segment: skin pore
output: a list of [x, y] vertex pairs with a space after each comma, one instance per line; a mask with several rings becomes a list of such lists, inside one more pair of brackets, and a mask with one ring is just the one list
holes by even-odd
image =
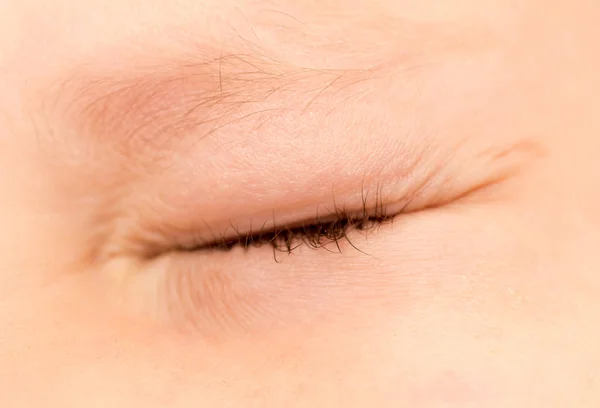
[[[600, 315], [600, 192], [598, 179], [600, 66], [600, 5], [594, 1], [344, 1], [227, 0], [73, 1], [6, 0], [0, 10], [0, 406], [229, 407], [596, 407], [600, 404], [598, 326]], [[300, 245], [306, 231], [319, 231], [319, 245]], [[276, 253], [268, 240], [292, 236]], [[229, 251], [218, 250], [219, 242], [234, 242]], [[330, 231], [345, 224], [343, 237]], [[246, 245], [262, 238], [268, 245]], [[367, 217], [377, 222], [364, 228]]]

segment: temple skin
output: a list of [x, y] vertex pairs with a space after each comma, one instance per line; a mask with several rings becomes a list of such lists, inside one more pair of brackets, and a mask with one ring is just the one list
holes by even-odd
[[[347, 407], [597, 407], [600, 403], [599, 375], [600, 259], [600, 197], [598, 180], [600, 65], [600, 5], [593, 1], [392, 1], [185, 0], [52, 2], [6, 0], [0, 6], [0, 355], [0, 406]], [[205, 249], [215, 239], [319, 222], [340, 211], [354, 216], [386, 210], [394, 221], [366, 231], [351, 230], [347, 239], [316, 250], [303, 246], [290, 253], [275, 253], [267, 246], [223, 252]]]

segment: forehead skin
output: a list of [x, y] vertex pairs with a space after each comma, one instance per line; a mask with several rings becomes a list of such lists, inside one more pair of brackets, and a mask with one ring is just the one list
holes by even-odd
[[[236, 406], [595, 407], [600, 403], [598, 350], [600, 206], [598, 179], [600, 54], [597, 43], [600, 8], [595, 1], [407, 1], [131, 1], [6, 1], [0, 5], [0, 350], [0, 406], [68, 406]], [[203, 241], [234, 223], [237, 229], [310, 220], [323, 206], [342, 205], [358, 211], [367, 191], [406, 211], [393, 228], [385, 226], [368, 238], [368, 253], [332, 254], [324, 250], [302, 252], [276, 265], [269, 252], [173, 255], [161, 263], [144, 255], [194, 236]]]

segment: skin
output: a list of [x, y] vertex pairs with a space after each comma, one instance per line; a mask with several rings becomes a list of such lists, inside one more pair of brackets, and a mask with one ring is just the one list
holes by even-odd
[[[85, 1], [5, 0], [0, 11], [0, 407], [94, 407], [284, 407], [599, 407], [600, 234], [599, 130], [600, 6], [597, 1], [501, 1], [449, 0], [430, 2], [408, 0], [301, 2], [274, 0]], [[383, 207], [395, 220], [368, 232], [350, 231], [348, 241], [314, 250], [307, 247], [274, 256], [271, 248], [181, 251], [226, 236], [300, 223], [314, 223], [335, 209], [361, 214], [363, 205], [370, 211]]]

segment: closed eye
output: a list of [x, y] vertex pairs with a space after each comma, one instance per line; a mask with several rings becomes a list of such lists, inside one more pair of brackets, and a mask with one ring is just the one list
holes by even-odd
[[210, 242], [177, 248], [176, 250], [189, 252], [204, 251], [218, 251], [222, 252], [229, 251], [235, 248], [241, 248], [247, 251], [256, 248], [271, 245], [276, 262], [278, 252], [291, 254], [298, 248], [303, 246], [313, 249], [322, 249], [332, 252], [342, 252], [343, 243], [347, 243], [352, 248], [362, 252], [350, 239], [349, 233], [353, 231], [360, 231], [367, 235], [375, 230], [380, 226], [393, 220], [394, 215], [386, 214], [381, 206], [377, 206], [376, 210], [369, 212], [368, 208], [363, 208], [362, 214], [358, 217], [339, 209], [325, 220], [317, 218], [299, 224], [280, 227], [276, 226], [266, 229], [264, 225], [257, 230], [251, 230], [241, 234], [238, 229], [232, 227], [234, 234], [223, 233], [220, 237]]

